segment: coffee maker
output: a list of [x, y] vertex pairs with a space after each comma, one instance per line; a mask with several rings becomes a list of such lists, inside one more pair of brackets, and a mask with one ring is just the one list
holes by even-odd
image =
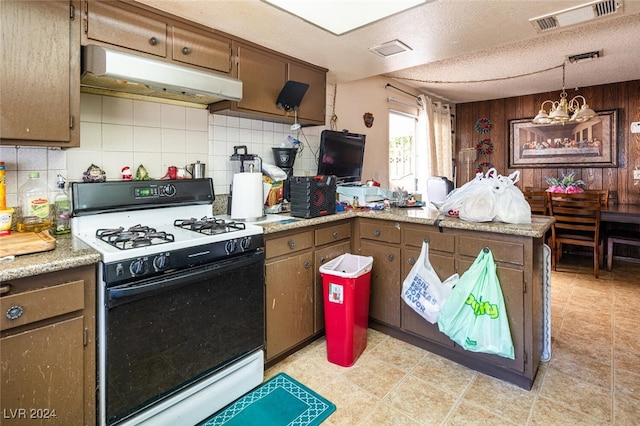
[[272, 149], [274, 157], [275, 165], [283, 170], [286, 174], [288, 178], [284, 181], [283, 190], [283, 198], [290, 201], [290, 181], [293, 176], [293, 171], [295, 159], [297, 152], [297, 147], [274, 147]]

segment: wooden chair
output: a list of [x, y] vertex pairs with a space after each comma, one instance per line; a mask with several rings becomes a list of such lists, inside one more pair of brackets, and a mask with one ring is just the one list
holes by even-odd
[[609, 196], [610, 194], [608, 189], [601, 189], [599, 190], [586, 190], [583, 192], [588, 193], [596, 193], [601, 195], [601, 204], [604, 208], [608, 205], [609, 201]]
[[549, 212], [556, 220], [552, 227], [552, 234], [551, 241], [553, 269], [556, 270], [557, 265], [562, 256], [562, 245], [567, 244], [589, 247], [593, 250], [594, 264], [594, 276], [598, 278], [599, 265], [601, 261], [602, 246], [600, 236], [601, 193], [584, 193], [577, 194], [555, 193], [549, 193]]
[[606, 235], [607, 247], [607, 270], [610, 271], [612, 270], [613, 253], [614, 248], [614, 244], [628, 245], [631, 246], [640, 247], [640, 232], [628, 231], [612, 231]]
[[525, 198], [530, 205], [532, 214], [541, 215], [548, 215], [548, 192], [544, 191], [530, 191], [524, 190], [523, 194]]

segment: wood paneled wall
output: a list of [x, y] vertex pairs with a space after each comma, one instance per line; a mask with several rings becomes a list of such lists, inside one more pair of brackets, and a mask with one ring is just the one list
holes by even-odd
[[[631, 122], [640, 121], [640, 80], [581, 88], [578, 92], [568, 88], [569, 99], [578, 94], [586, 98], [590, 107], [597, 111], [618, 109], [618, 168], [604, 168], [582, 167], [578, 164], [570, 168], [520, 168], [520, 181], [517, 185], [522, 189], [526, 186], [547, 187], [545, 180], [548, 175], [560, 177], [563, 173], [576, 172], [577, 177], [586, 181], [589, 189], [609, 189], [614, 201], [623, 204], [640, 204], [640, 185], [634, 186], [633, 171], [636, 167], [640, 168], [640, 134], [632, 134], [630, 130]], [[458, 169], [458, 186], [465, 182], [467, 165], [459, 161], [459, 150], [466, 148], [474, 148], [479, 140], [490, 138], [495, 148], [491, 155], [484, 156], [478, 155], [478, 160], [471, 167], [471, 177], [480, 162], [486, 161], [492, 163], [500, 174], [507, 175], [516, 169], [508, 169], [509, 119], [533, 118], [538, 112], [541, 104], [545, 99], [558, 100], [560, 91], [478, 102], [456, 104], [456, 121], [455, 153]], [[481, 118], [489, 118], [493, 124], [492, 130], [486, 134], [477, 133], [474, 123]]]

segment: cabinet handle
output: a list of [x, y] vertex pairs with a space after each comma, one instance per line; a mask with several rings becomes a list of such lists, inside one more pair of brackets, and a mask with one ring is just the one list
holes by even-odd
[[190, 48], [188, 47], [183, 47], [182, 49], [182, 53], [185, 55], [189, 55], [192, 52]]
[[340, 233], [336, 231], [335, 233], [334, 231], [332, 235], [334, 239], [338, 238], [339, 234]]
[[377, 238], [378, 237], [381, 235], [381, 231], [376, 229], [374, 232], [374, 234]]
[[320, 260], [320, 263], [323, 264], [326, 262], [326, 258], [324, 257], [323, 256]]
[[6, 313], [6, 317], [10, 320], [15, 320], [21, 317], [23, 313], [24, 310], [22, 306], [18, 305], [9, 308]]
[[291, 242], [290, 240], [288, 244], [290, 248], [290, 249], [294, 249], [296, 245], [294, 241], [292, 239]]
[[415, 264], [416, 260], [412, 257], [411, 256], [408, 260], [408, 263], [413, 266]]
[[394, 259], [394, 255], [392, 254], [388, 254], [387, 258], [389, 261], [393, 261]]
[[153, 46], [154, 46], [158, 45], [159, 41], [156, 37], [152, 37], [149, 39], [149, 43]]
[[308, 269], [311, 265], [310, 261], [306, 260], [308, 261], [305, 261], [303, 265], [305, 269]]
[[11, 291], [11, 284], [8, 284], [0, 286], [0, 295], [8, 293]]

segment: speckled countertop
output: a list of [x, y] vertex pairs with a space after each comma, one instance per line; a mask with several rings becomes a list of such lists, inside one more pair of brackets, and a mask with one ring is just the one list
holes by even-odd
[[443, 215], [434, 210], [426, 208], [392, 208], [388, 210], [371, 210], [349, 211], [310, 219], [292, 218], [288, 215], [282, 215], [282, 221], [275, 221], [263, 224], [264, 233], [268, 234], [336, 221], [356, 217], [362, 217], [401, 222], [428, 225], [435, 225], [443, 228], [460, 229], [494, 233], [515, 235], [536, 238], [542, 238], [554, 222], [553, 217], [533, 215], [531, 224], [510, 224], [499, 222], [476, 223], [463, 221], [459, 219]]
[[[542, 238], [555, 220], [547, 216], [532, 216], [532, 224], [518, 225], [495, 222], [483, 223], [466, 222], [458, 219], [441, 215], [436, 211], [425, 208], [393, 208], [389, 210], [375, 211], [371, 210], [351, 211], [309, 219], [294, 218], [287, 214], [279, 214], [283, 219], [261, 224], [265, 234], [271, 234], [283, 231], [291, 230], [358, 217], [362, 217], [401, 222], [429, 225], [436, 225], [443, 228], [462, 229], [485, 232], [516, 235], [537, 238]], [[51, 251], [26, 255], [16, 256], [14, 260], [0, 263], [0, 282], [97, 263], [101, 260], [99, 253], [71, 235], [56, 236], [57, 241], [56, 248]]]
[[49, 272], [54, 272], [71, 268], [98, 263], [100, 259], [100, 254], [78, 239], [68, 235], [62, 236], [56, 236], [56, 248], [50, 251], [25, 255], [15, 256], [14, 260], [0, 263], [0, 282], [17, 279]]

